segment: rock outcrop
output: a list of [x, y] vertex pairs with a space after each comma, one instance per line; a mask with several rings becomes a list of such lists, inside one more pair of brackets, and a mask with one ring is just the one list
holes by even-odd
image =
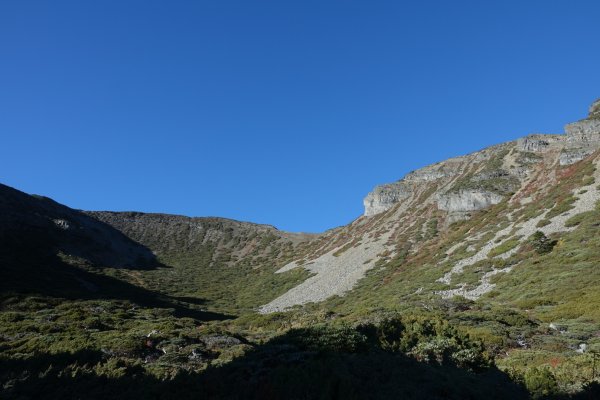
[[453, 176], [457, 174], [459, 168], [457, 168], [457, 163], [451, 161], [454, 160], [447, 160], [446, 162], [434, 164], [411, 172], [406, 175], [403, 180], [407, 182], [430, 182], [438, 180], [444, 178]]
[[[529, 166], [536, 163], [545, 154], [551, 152], [559, 154], [558, 161], [560, 165], [570, 165], [582, 160], [600, 148], [600, 99], [590, 106], [588, 118], [565, 125], [565, 134], [531, 134], [508, 144], [509, 149], [514, 149], [510, 164], [503, 167], [498, 166], [479, 172], [470, 177], [471, 183], [480, 182], [482, 185], [472, 185], [467, 191], [447, 190], [437, 190], [439, 209], [453, 213], [462, 213], [487, 207], [501, 201], [503, 195], [519, 188], [514, 185], [526, 179]], [[421, 168], [408, 174], [403, 178], [396, 182], [378, 186], [364, 198], [365, 216], [373, 216], [389, 209], [415, 191], [414, 185], [427, 184], [437, 181], [449, 182], [453, 177], [461, 174], [473, 164], [485, 163], [507, 148], [503, 145], [498, 145], [464, 156], [451, 159]], [[490, 190], [488, 186], [495, 186], [494, 190]], [[480, 187], [488, 190], [479, 190]]]
[[[350, 291], [366, 272], [388, 261], [419, 253], [425, 244], [438, 237], [438, 232], [445, 230], [454, 222], [475, 217], [477, 211], [509, 200], [504, 209], [499, 209], [507, 226], [503, 228], [493, 225], [467, 233], [471, 243], [480, 243], [481, 247], [467, 246], [461, 251], [469, 256], [451, 261], [455, 266], [437, 281], [449, 285], [448, 289], [435, 292], [445, 298], [460, 294], [473, 300], [495, 287], [492, 276], [503, 273], [510, 273], [514, 265], [474, 271], [481, 275], [477, 286], [464, 283], [455, 284], [453, 276], [463, 274], [463, 268], [493, 257], [503, 261], [519, 250], [519, 246], [507, 247], [512, 243], [522, 243], [538, 229], [548, 234], [574, 229], [566, 226], [566, 221], [574, 215], [591, 210], [600, 195], [595, 183], [600, 177], [595, 174], [593, 183], [574, 189], [577, 197], [571, 210], [548, 218], [549, 208], [535, 218], [519, 219], [519, 213], [528, 204], [545, 197], [545, 188], [558, 182], [564, 170], [559, 165], [568, 165], [583, 159], [600, 148], [600, 101], [591, 106], [588, 118], [565, 126], [565, 134], [533, 134], [514, 141], [489, 147], [473, 153], [450, 159], [412, 171], [398, 181], [376, 187], [364, 200], [365, 215], [349, 225], [327, 233], [313, 244], [312, 250], [277, 271], [283, 274], [295, 268], [304, 268], [313, 274], [310, 278], [258, 309], [263, 313], [282, 311], [294, 306], [325, 300], [335, 295], [341, 296]], [[451, 245], [437, 263], [444, 268], [449, 261], [448, 255], [467, 242], [463, 241]], [[492, 241], [481, 236], [495, 232]]]
[[504, 196], [489, 191], [472, 189], [473, 190], [462, 190], [457, 192], [443, 193], [438, 196], [438, 209], [451, 212], [466, 212], [479, 210], [501, 202]]
[[564, 141], [564, 135], [533, 134], [532, 134], [525, 137], [521, 138], [517, 140], [517, 149], [522, 152], [544, 153], [552, 149], [555, 145]]
[[411, 192], [407, 185], [402, 182], [396, 182], [394, 183], [378, 186], [370, 193], [366, 196], [363, 202], [365, 209], [365, 216], [371, 216], [383, 212], [387, 210], [400, 201], [410, 196]]
[[[569, 165], [581, 160], [600, 148], [600, 119], [596, 118], [589, 118], [565, 126], [566, 138], [565, 147], [561, 153], [560, 160], [560, 165]], [[594, 115], [598, 112], [594, 109], [590, 111], [590, 116]]]

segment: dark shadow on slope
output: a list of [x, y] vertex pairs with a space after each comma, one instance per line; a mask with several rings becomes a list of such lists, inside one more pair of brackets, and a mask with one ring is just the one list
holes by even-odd
[[195, 303], [182, 301], [129, 283], [122, 280], [94, 272], [93, 268], [89, 269], [78, 267], [65, 263], [56, 256], [40, 257], [36, 255], [31, 259], [21, 258], [17, 261], [9, 257], [0, 256], [0, 297], [38, 295], [71, 300], [119, 300], [130, 301], [143, 307], [166, 308], [173, 309], [175, 317], [188, 317], [203, 321], [231, 319], [233, 316], [201, 310], [199, 306], [203, 303], [203, 299], [195, 299]]
[[[522, 386], [510, 380], [508, 376], [494, 367], [485, 368], [476, 372], [451, 365], [441, 365], [419, 362], [401, 353], [390, 352], [375, 348], [339, 348], [335, 351], [311, 349], [300, 344], [294, 334], [282, 336], [256, 348], [247, 354], [222, 367], [210, 368], [204, 372], [180, 372], [171, 379], [163, 380], [147, 374], [140, 364], [114, 359], [99, 351], [86, 350], [73, 353], [38, 354], [28, 359], [12, 359], [0, 358], [0, 382], [4, 387], [0, 392], [2, 399], [141, 399], [315, 399], [509, 399], [514, 400], [530, 398]], [[549, 399], [598, 399], [600, 384], [591, 384], [574, 396], [547, 397]]]
[[[10, 381], [3, 394], [5, 399], [73, 399], [77, 398], [96, 399], [204, 399], [387, 399], [391, 398], [414, 399], [524, 399], [528, 397], [523, 389], [509, 380], [508, 376], [493, 367], [477, 373], [449, 365], [439, 366], [419, 362], [400, 353], [385, 352], [380, 349], [339, 349], [335, 351], [321, 351], [300, 347], [293, 337], [284, 335], [219, 368], [209, 368], [205, 373], [187, 372], [179, 373], [173, 379], [164, 381], [146, 374], [141, 366], [117, 361], [110, 363], [101, 352], [84, 351], [72, 354], [40, 354], [28, 360], [0, 360], [0, 376], [5, 384]], [[58, 372], [75, 363], [84, 367], [76, 374]], [[92, 368], [96, 363], [104, 363], [105, 376], [96, 376]], [[21, 381], [17, 379], [26, 370], [28, 378]], [[111, 365], [114, 371], [106, 369]], [[54, 367], [47, 372], [50, 365]]]
[[170, 268], [160, 264], [150, 249], [132, 240], [116, 229], [81, 212], [69, 208], [44, 197], [32, 196], [0, 184], [0, 296], [5, 297], [13, 294], [24, 295], [38, 295], [77, 300], [102, 299], [129, 300], [145, 307], [174, 308], [176, 316], [193, 318], [201, 320], [219, 320], [231, 318], [231, 316], [200, 310], [203, 299], [174, 299], [101, 273], [101, 267], [117, 269], [143, 269]]
[[[477, 375], [454, 368], [429, 366], [400, 355], [386, 354], [338, 354], [326, 355], [296, 354], [278, 349], [270, 348], [267, 355], [264, 348], [245, 359], [238, 360], [223, 368], [212, 369], [203, 374], [197, 373], [183, 373], [168, 381], [162, 381], [146, 374], [140, 366], [127, 367], [124, 377], [114, 378], [87, 373], [74, 376], [57, 373], [73, 363], [93, 365], [104, 360], [101, 352], [79, 352], [74, 354], [40, 355], [31, 360], [23, 361], [6, 360], [0, 362], [0, 374], [4, 383], [17, 377], [22, 370], [30, 373], [29, 378], [21, 382], [12, 382], [12, 386], [4, 391], [3, 398], [10, 399], [74, 399], [78, 398], [95, 399], [135, 399], [139, 398], [168, 399], [384, 399], [394, 398], [413, 399], [526, 399], [527, 395], [500, 372], [496, 370]], [[115, 369], [126, 367], [116, 362]], [[51, 367], [51, 372], [44, 374]]]
[[118, 268], [139, 269], [148, 269], [162, 267], [150, 249], [134, 241], [115, 228], [88, 215], [60, 204], [48, 198], [30, 195], [0, 184], [0, 255], [5, 259], [10, 257], [17, 262], [22, 258], [32, 259], [36, 256], [41, 258], [60, 253], [84, 260], [93, 265]]
[[[402, 353], [383, 350], [379, 345], [361, 341], [354, 331], [335, 330], [330, 334], [321, 335], [321, 331], [313, 331], [314, 337], [310, 339], [311, 329], [298, 329], [290, 332], [256, 348], [245, 356], [221, 368], [208, 370], [203, 376], [205, 393], [216, 398], [259, 399], [377, 399], [401, 398], [406, 399], [527, 399], [527, 394], [523, 388], [511, 381], [507, 375], [492, 366], [468, 369], [449, 363], [442, 364], [420, 362]], [[227, 380], [237, 382], [234, 386], [226, 384]]]
[[178, 302], [181, 302], [200, 306], [205, 304], [208, 302], [204, 299], [195, 297], [187, 296], [168, 296], [172, 299]]
[[595, 400], [600, 399], [600, 382], [597, 381], [586, 384], [583, 391], [571, 397], [572, 399], [577, 400]]

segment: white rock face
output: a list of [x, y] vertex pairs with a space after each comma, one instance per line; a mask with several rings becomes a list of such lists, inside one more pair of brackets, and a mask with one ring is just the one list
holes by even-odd
[[400, 180], [396, 182], [377, 186], [364, 198], [363, 202], [365, 209], [364, 216], [372, 216], [388, 210], [395, 204], [409, 197], [414, 191], [410, 188], [418, 184], [435, 181], [445, 178], [451, 178], [459, 173], [461, 162], [461, 157], [454, 159], [450, 159], [440, 163], [429, 165], [409, 173]]
[[366, 196], [363, 202], [365, 209], [364, 216], [371, 216], [385, 211], [392, 207], [396, 203], [410, 196], [411, 192], [408, 186], [399, 181], [395, 183], [387, 184], [375, 187], [375, 189]]
[[591, 154], [596, 150], [600, 148], [600, 119], [593, 118], [576, 122], [565, 126], [566, 138], [566, 142], [565, 147], [561, 153], [559, 159], [560, 165], [569, 165], [579, 161]]
[[565, 130], [567, 137], [567, 143], [581, 144], [600, 141], [600, 119], [586, 119], [584, 120], [569, 124], [565, 126]]
[[532, 134], [517, 140], [517, 148], [519, 151], [526, 152], [543, 153], [548, 151], [552, 149], [552, 145], [559, 142], [563, 142], [565, 138], [559, 135], [537, 134]]
[[440, 168], [435, 170], [426, 167], [421, 169], [411, 172], [404, 177], [402, 181], [415, 182], [427, 182], [434, 181], [448, 176], [453, 172], [449, 171], [446, 171]]
[[479, 210], [501, 202], [503, 198], [501, 195], [491, 192], [480, 190], [464, 190], [454, 193], [446, 193], [438, 195], [438, 209], [450, 212], [463, 212]]
[[559, 160], [560, 165], [570, 165], [582, 160], [593, 152], [593, 150], [589, 148], [576, 148], [572, 149], [565, 149], [561, 152]]

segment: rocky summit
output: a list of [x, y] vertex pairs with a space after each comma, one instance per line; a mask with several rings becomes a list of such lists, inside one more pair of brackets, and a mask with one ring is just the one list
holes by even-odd
[[364, 198], [364, 214], [347, 225], [318, 234], [288, 233], [271, 226], [230, 220], [147, 213], [75, 210], [41, 196], [30, 195], [0, 184], [0, 374], [2, 399], [97, 397], [141, 398], [167, 393], [163, 398], [241, 398], [345, 398], [598, 398], [598, 377], [594, 364], [600, 349], [600, 100], [593, 103], [586, 118], [567, 124], [562, 134], [533, 134], [414, 170], [396, 182], [379, 185]]

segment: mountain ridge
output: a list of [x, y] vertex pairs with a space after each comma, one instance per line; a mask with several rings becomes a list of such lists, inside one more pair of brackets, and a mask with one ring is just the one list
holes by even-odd
[[[398, 181], [378, 186], [364, 198], [365, 214], [349, 224], [317, 234], [296, 233], [281, 231], [271, 225], [240, 221], [217, 217], [192, 217], [159, 213], [96, 211], [81, 211], [81, 213], [108, 225], [152, 251], [152, 256], [181, 258], [181, 251], [193, 259], [198, 258], [210, 268], [215, 265], [258, 267], [267, 262], [278, 275], [295, 269], [306, 270], [311, 276], [289, 291], [259, 308], [262, 313], [284, 310], [292, 306], [318, 301], [349, 292], [366, 273], [383, 262], [393, 259], [410, 247], [412, 252], [418, 251], [419, 244], [409, 237], [406, 243], [398, 243], [398, 238], [406, 236], [417, 222], [413, 214], [424, 213], [434, 218], [421, 228], [421, 234], [428, 230], [444, 231], [452, 224], [469, 218], [474, 213], [506, 201], [522, 207], [532, 199], [524, 194], [529, 185], [540, 185], [535, 175], [556, 165], [562, 167], [574, 164], [588, 157], [600, 147], [600, 119], [598, 115], [600, 101], [595, 101], [590, 108], [588, 117], [566, 125], [564, 134], [533, 134], [511, 141], [490, 146], [481, 150], [428, 165], [410, 172]], [[449, 289], [438, 293], [470, 294], [464, 290]], [[69, 226], [69, 219], [59, 219], [65, 227]], [[441, 282], [450, 283], [447, 273]], [[592, 189], [586, 197], [596, 194]], [[552, 180], [552, 173], [546, 177]]]
[[407, 181], [425, 181], [438, 179], [444, 177], [448, 173], [444, 169], [447, 165], [466, 157], [476, 156], [496, 147], [510, 145], [516, 142], [521, 151], [537, 153], [547, 151], [562, 143], [561, 152], [559, 160], [561, 165], [569, 165], [581, 160], [600, 147], [600, 98], [590, 106], [588, 117], [575, 122], [566, 124], [563, 134], [552, 134], [534, 133], [510, 141], [489, 146], [477, 151], [454, 157], [428, 165], [410, 172], [395, 182], [378, 185], [365, 198], [363, 202], [365, 207], [364, 216], [370, 216], [386, 210], [393, 204], [406, 195], [401, 188], [397, 188], [400, 184]]
[[[93, 387], [119, 375], [112, 388], [124, 382], [183, 382], [174, 376], [189, 376], [182, 387], [197, 387], [199, 381], [224, 397], [236, 389], [217, 387], [233, 374], [250, 388], [267, 387], [282, 372], [297, 380], [297, 368], [315, 365], [352, 377], [338, 360], [357, 360], [360, 365], [392, 365], [396, 374], [410, 373], [406, 368], [435, 368], [424, 381], [456, 378], [474, 387], [451, 395], [429, 394], [449, 398], [481, 397], [494, 382], [519, 398], [529, 393], [594, 394], [594, 386], [585, 386], [593, 373], [592, 356], [600, 350], [600, 203], [600, 120], [596, 101], [587, 118], [566, 126], [564, 135], [535, 134], [426, 166], [379, 190], [380, 202], [372, 194], [367, 207], [375, 207], [347, 225], [316, 234], [290, 233], [265, 225], [214, 217], [192, 217], [155, 213], [74, 210], [44, 197], [29, 195], [4, 185], [0, 187], [0, 350], [0, 377], [15, 399], [25, 391], [58, 393], [53, 380], [79, 370], [92, 381], [75, 379], [70, 386]], [[386, 390], [407, 394], [406, 384], [390, 383]], [[381, 371], [361, 371], [358, 375], [377, 381]], [[54, 370], [45, 364], [67, 359]], [[343, 387], [356, 384], [354, 377]]]
[[[393, 259], [408, 245], [416, 248], [411, 251], [418, 252], [418, 245], [409, 243], [414, 239], [408, 237], [406, 243], [398, 243], [397, 238], [406, 233], [419, 220], [414, 216], [419, 213], [439, 214], [429, 222], [420, 222], [423, 231], [427, 230], [427, 223], [435, 224], [435, 230], [444, 231], [454, 223], [469, 219], [472, 214], [504, 202], [510, 203], [516, 213], [532, 201], [530, 193], [535, 186], [538, 194], [555, 182], [555, 168], [564, 168], [591, 157], [600, 147], [600, 120], [595, 117], [598, 101], [591, 107], [588, 118], [566, 125], [564, 135], [529, 135], [516, 140], [491, 146], [476, 152], [432, 164], [411, 172], [397, 182], [379, 186], [365, 198], [365, 215], [349, 225], [348, 229], [365, 224], [376, 226], [365, 233], [355, 230], [350, 239], [312, 259], [310, 264], [299, 264], [296, 260], [277, 271], [285, 272], [301, 266], [315, 274], [297, 287], [262, 307], [261, 312], [281, 311], [293, 306], [324, 300], [331, 296], [346, 294], [361, 279], [382, 260]], [[495, 287], [487, 281], [499, 272], [510, 272], [510, 268], [492, 270], [481, 278], [481, 285], [475, 288], [441, 289], [433, 291], [443, 296], [462, 295], [475, 300]], [[589, 212], [600, 197], [593, 182], [578, 189], [587, 191], [583, 200], [574, 203], [573, 208], [576, 213]], [[499, 240], [498, 245], [486, 244], [471, 264], [484, 258], [505, 241], [502, 237], [518, 227], [511, 222], [509, 231], [496, 233], [492, 240]], [[568, 218], [556, 216], [546, 226], [538, 228], [546, 234], [569, 230], [564, 224]], [[520, 227], [520, 243], [536, 231], [539, 220], [533, 220], [527, 229]], [[449, 271], [437, 281], [450, 285]], [[453, 271], [462, 272], [461, 262]], [[507, 257], [513, 253], [509, 251], [500, 256]], [[373, 235], [373, 229], [381, 233]], [[415, 232], [412, 236], [421, 235]]]

